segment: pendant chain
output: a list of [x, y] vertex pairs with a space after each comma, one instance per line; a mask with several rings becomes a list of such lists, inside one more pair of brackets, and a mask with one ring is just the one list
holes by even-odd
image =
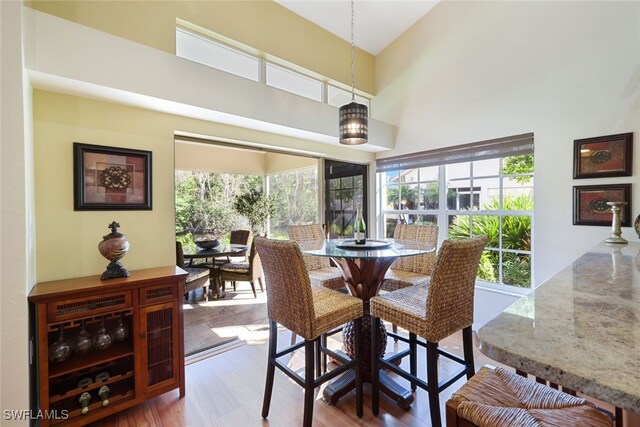
[[355, 55], [354, 32], [354, 0], [351, 0], [351, 69], [352, 91], [352, 97], [351, 102], [355, 102]]

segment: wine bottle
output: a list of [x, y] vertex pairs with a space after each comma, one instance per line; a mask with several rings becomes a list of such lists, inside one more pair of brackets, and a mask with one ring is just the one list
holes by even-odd
[[366, 242], [365, 233], [366, 235], [366, 227], [364, 219], [362, 213], [361, 205], [358, 203], [357, 208], [356, 218], [354, 226], [354, 232], [355, 244], [365, 244]]
[[103, 406], [107, 406], [109, 403], [110, 388], [107, 385], [103, 386], [99, 389], [98, 396], [100, 397]]
[[81, 410], [82, 415], [86, 414], [89, 410], [89, 402], [91, 398], [91, 394], [89, 392], [85, 392], [80, 396], [79, 401], [82, 409]]

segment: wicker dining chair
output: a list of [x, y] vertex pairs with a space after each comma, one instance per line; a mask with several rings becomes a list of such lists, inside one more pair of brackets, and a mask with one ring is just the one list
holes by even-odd
[[[436, 252], [435, 251], [424, 254], [408, 257], [401, 257], [397, 258], [385, 275], [385, 279], [381, 288], [384, 291], [393, 291], [411, 286], [428, 284], [435, 265], [436, 257]], [[399, 241], [412, 241], [418, 243], [420, 249], [436, 247], [438, 238], [438, 225], [433, 225], [397, 224], [394, 233], [394, 240]]]
[[[307, 255], [303, 255], [304, 262], [306, 266], [309, 276], [312, 285], [321, 286], [335, 290], [344, 288], [344, 280], [340, 272], [337, 267], [331, 267], [329, 259], [324, 257]], [[309, 225], [292, 225], [288, 227], [288, 234], [290, 239], [297, 242], [314, 241], [320, 241], [325, 239], [324, 231], [319, 224], [311, 224]]]
[[446, 419], [447, 427], [496, 427], [531, 426], [602, 427], [613, 427], [614, 423], [612, 417], [600, 411], [591, 403], [584, 399], [576, 397], [520, 376], [501, 368], [486, 366], [480, 369], [477, 374], [452, 395], [446, 406]]
[[[362, 339], [362, 329], [361, 318], [363, 310], [363, 302], [358, 298], [317, 286], [311, 285], [302, 254], [297, 243], [293, 241], [273, 240], [262, 237], [257, 237], [253, 240], [263, 262], [267, 292], [267, 308], [270, 328], [267, 373], [262, 413], [262, 417], [266, 419], [269, 413], [276, 367], [280, 369], [304, 389], [304, 405], [303, 426], [308, 427], [312, 424], [314, 389], [323, 383], [350, 369], [355, 370], [356, 382], [356, 404], [358, 417], [362, 417], [362, 375], [361, 371]], [[356, 349], [356, 356], [352, 359], [329, 350], [321, 344], [320, 337], [329, 331], [350, 321], [354, 322]], [[304, 378], [279, 359], [304, 346], [305, 355]], [[277, 340], [278, 334], [277, 323], [303, 338], [304, 340], [283, 350], [277, 351]], [[327, 354], [341, 362], [340, 366], [322, 375], [319, 353]]]
[[[413, 286], [377, 296], [370, 300], [370, 311], [372, 318], [372, 330], [376, 331], [383, 319], [409, 331], [409, 339], [401, 337], [402, 341], [409, 343], [409, 348], [387, 359], [375, 356], [378, 342], [377, 334], [372, 334], [372, 410], [376, 416], [379, 411], [379, 370], [383, 368], [391, 370], [411, 382], [412, 391], [419, 386], [428, 392], [432, 426], [439, 427], [441, 423], [439, 400], [439, 393], [464, 375], [469, 379], [475, 374], [471, 325], [473, 321], [475, 280], [482, 252], [487, 242], [487, 236], [480, 236], [468, 239], [444, 241], [438, 253], [431, 281], [428, 286]], [[439, 341], [462, 329], [464, 360], [438, 348]], [[438, 378], [438, 354], [464, 365], [464, 369], [446, 380], [440, 382]], [[427, 357], [427, 382], [417, 377], [417, 344], [426, 347]], [[409, 373], [390, 362], [409, 355]], [[424, 338], [426, 342], [418, 341], [417, 336]]]
[[248, 262], [232, 262], [221, 265], [219, 271], [219, 277], [224, 288], [226, 282], [231, 281], [235, 292], [236, 288], [236, 281], [247, 281], [250, 283], [254, 296], [254, 298], [257, 297], [255, 286], [255, 281], [258, 281], [261, 291], [264, 292], [263, 281], [262, 282], [263, 271], [260, 259], [260, 257], [257, 252], [254, 244], [252, 242], [249, 253]]
[[204, 291], [205, 301], [208, 301], [208, 290], [210, 282], [210, 268], [201, 268], [185, 266], [184, 254], [181, 242], [176, 242], [176, 265], [188, 272], [188, 275], [185, 281], [184, 290], [184, 294], [187, 299], [190, 291], [195, 290], [202, 287]]

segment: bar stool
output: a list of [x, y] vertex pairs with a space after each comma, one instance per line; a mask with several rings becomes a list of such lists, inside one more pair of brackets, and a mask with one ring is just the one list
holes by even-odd
[[[372, 411], [377, 416], [379, 409], [379, 370], [383, 368], [391, 370], [409, 381], [413, 391], [419, 386], [428, 392], [432, 427], [439, 427], [441, 423], [439, 402], [439, 393], [466, 374], [468, 380], [475, 374], [471, 326], [473, 322], [475, 280], [481, 254], [487, 242], [486, 235], [472, 238], [460, 240], [445, 240], [438, 253], [432, 278], [428, 286], [414, 286], [377, 296], [370, 300], [370, 311], [373, 322], [371, 330], [376, 331], [381, 320], [385, 320], [409, 331], [409, 339], [400, 336], [399, 339], [409, 343], [409, 349], [398, 353], [387, 359], [375, 356], [379, 344], [377, 334], [372, 334]], [[463, 332], [463, 359], [437, 348], [439, 341], [460, 330]], [[438, 376], [438, 358], [439, 354], [463, 365], [462, 369], [451, 377], [440, 382]], [[427, 357], [427, 382], [417, 377], [417, 344], [426, 347]], [[410, 372], [404, 371], [392, 362], [409, 355]], [[418, 341], [417, 336], [424, 338], [426, 342]]]
[[[361, 320], [363, 309], [363, 300], [328, 289], [311, 285], [299, 245], [294, 241], [272, 240], [257, 236], [254, 241], [261, 258], [266, 281], [268, 318], [270, 327], [267, 374], [262, 412], [263, 419], [268, 417], [276, 366], [304, 389], [304, 411], [303, 426], [307, 427], [311, 426], [314, 400], [314, 389], [323, 383], [350, 369], [354, 369], [356, 378], [356, 399], [357, 415], [361, 418], [363, 410], [361, 360], [362, 355]], [[327, 349], [320, 341], [320, 337], [335, 328], [353, 320], [356, 334], [356, 355], [354, 359], [350, 359]], [[278, 359], [304, 346], [305, 352], [304, 378]], [[281, 351], [277, 351], [278, 323], [305, 339]], [[341, 366], [321, 375], [320, 353], [327, 354], [341, 362]]]
[[[304, 262], [308, 272], [310, 279], [312, 285], [325, 287], [333, 290], [344, 289], [344, 280], [338, 268], [330, 266], [330, 262], [328, 258], [307, 255], [303, 255]], [[290, 239], [299, 242], [325, 240], [325, 236], [322, 227], [318, 224], [311, 224], [307, 225], [292, 225], [288, 227], [288, 235]]]
[[596, 409], [592, 403], [519, 376], [501, 368], [483, 367], [478, 373], [456, 392], [446, 404], [447, 427], [501, 427], [522, 426], [609, 427], [613, 426], [613, 419]]

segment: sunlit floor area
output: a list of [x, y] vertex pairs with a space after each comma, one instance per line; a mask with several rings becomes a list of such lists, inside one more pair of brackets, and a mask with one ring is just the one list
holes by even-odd
[[[267, 345], [268, 331], [256, 330], [250, 334], [246, 344], [186, 366], [186, 397], [180, 400], [178, 390], [154, 398], [138, 406], [107, 418], [96, 425], [105, 426], [133, 426], [142, 425], [165, 426], [297, 426], [302, 425], [303, 389], [277, 370], [270, 413], [267, 421], [262, 421], [261, 412], [267, 361]], [[364, 396], [365, 407], [363, 419], [358, 419], [355, 413], [355, 395], [353, 391], [342, 397], [336, 405], [327, 404], [322, 397], [322, 388], [318, 389], [314, 411], [314, 426], [321, 427], [370, 425], [389, 426], [430, 426], [428, 395], [420, 389], [414, 394], [415, 400], [408, 410], [401, 410], [391, 399], [381, 396], [380, 414], [376, 419], [371, 412], [370, 386], [366, 384]], [[460, 333], [442, 341], [440, 346], [458, 355], [462, 354]], [[304, 360], [304, 351], [297, 351], [289, 361], [289, 366], [301, 373]], [[463, 378], [440, 395], [442, 411], [449, 396], [464, 383]], [[440, 373], [445, 376], [457, 368], [445, 358], [440, 358]], [[475, 350], [477, 369], [486, 363], [496, 364]], [[288, 331], [282, 331], [279, 340], [279, 348], [289, 344], [291, 335]], [[425, 365], [424, 352], [420, 352], [419, 375], [424, 376]], [[330, 347], [339, 348], [341, 344], [339, 335], [330, 339]], [[388, 351], [394, 351], [394, 344], [391, 339], [388, 345]], [[406, 382], [400, 380], [401, 384], [407, 386]]]
[[256, 332], [262, 332], [266, 330], [268, 323], [267, 319], [266, 294], [257, 287], [257, 298], [254, 298], [249, 282], [237, 282], [235, 292], [228, 282], [227, 287], [227, 296], [223, 299], [205, 301], [203, 289], [190, 292], [189, 301], [185, 301], [183, 305], [184, 317], [184, 331], [185, 355], [189, 356], [201, 351], [207, 350], [237, 340], [251, 340]]

